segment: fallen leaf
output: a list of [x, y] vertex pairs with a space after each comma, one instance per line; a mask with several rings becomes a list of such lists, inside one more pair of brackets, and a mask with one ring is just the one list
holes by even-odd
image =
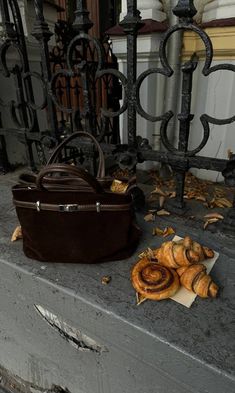
[[110, 188], [112, 192], [117, 193], [125, 193], [128, 187], [128, 183], [126, 183], [116, 179], [114, 179], [112, 183], [111, 188]]
[[168, 198], [171, 198], [169, 199], [174, 198], [176, 197], [176, 192], [175, 191], [173, 192], [169, 192], [168, 194]]
[[158, 194], [165, 197], [167, 196], [166, 192], [164, 192], [161, 188], [157, 187], [150, 193], [153, 194]]
[[194, 199], [196, 196], [196, 192], [195, 191], [191, 191], [187, 193], [188, 200], [189, 199]]
[[152, 233], [153, 236], [156, 236], [154, 235], [159, 236], [163, 236], [164, 231], [162, 229], [155, 227], [157, 228], [153, 228]]
[[198, 197], [197, 195], [195, 199], [199, 201], [206, 202], [206, 198], [204, 196], [200, 195]]
[[211, 224], [219, 221], [219, 219], [217, 218], [210, 218], [212, 219], [208, 219], [205, 223], [203, 227], [204, 229], [204, 231], [207, 227], [207, 226]]
[[225, 197], [225, 191], [223, 189], [216, 187], [215, 186], [214, 195], [216, 198], [221, 198]]
[[142, 303], [148, 299], [146, 298], [142, 295], [137, 292], [136, 293], [137, 306], [138, 306]]
[[232, 158], [233, 152], [231, 149], [228, 149], [227, 152], [227, 158], [230, 160]]
[[21, 226], [17, 226], [12, 235], [11, 240], [13, 242], [23, 238]]
[[164, 204], [165, 200], [165, 196], [160, 195], [159, 200], [159, 207], [162, 208]]
[[155, 257], [152, 249], [148, 248], [140, 254], [137, 256], [141, 259], [145, 257], [149, 258], [150, 259], [154, 259]]
[[205, 215], [204, 218], [209, 219], [217, 218], [218, 219], [223, 220], [224, 218], [224, 216], [216, 212], [212, 213], [210, 213]]
[[146, 221], [147, 222], [154, 221], [155, 219], [155, 215], [151, 213], [150, 213], [148, 214], [144, 217], [145, 222]]
[[111, 276], [103, 276], [101, 281], [103, 285], [105, 285], [109, 284], [111, 280]]
[[226, 198], [213, 198], [209, 203], [209, 207], [212, 208], [216, 207], [225, 208], [231, 208], [232, 206], [232, 202], [230, 201]]
[[163, 209], [161, 210], [159, 210], [156, 214], [159, 216], [169, 216], [170, 214], [171, 213]]
[[169, 227], [165, 228], [165, 229], [163, 233], [163, 237], [166, 237], [170, 235], [175, 233], [175, 231], [172, 227]]

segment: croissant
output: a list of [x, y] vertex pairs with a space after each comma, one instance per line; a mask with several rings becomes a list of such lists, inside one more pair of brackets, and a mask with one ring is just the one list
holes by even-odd
[[197, 264], [186, 267], [182, 267], [176, 270], [180, 278], [180, 283], [187, 289], [194, 292], [201, 297], [205, 298], [209, 297], [216, 298], [218, 291], [218, 287], [212, 280], [211, 276], [206, 273], [206, 267], [201, 264]]
[[213, 258], [214, 254], [213, 250], [202, 246], [198, 243], [194, 241], [187, 235], [185, 238], [179, 241], [172, 241], [164, 242], [159, 249], [154, 250], [154, 255], [158, 260], [160, 264], [166, 267], [172, 268], [176, 269], [182, 266], [188, 266], [202, 261], [207, 258]]
[[144, 257], [133, 267], [131, 275], [132, 284], [138, 294], [140, 294], [145, 298], [155, 300], [160, 300], [168, 298], [172, 296], [176, 293], [180, 286], [179, 279], [178, 275], [175, 270], [164, 267], [155, 262], [151, 262], [148, 258]]

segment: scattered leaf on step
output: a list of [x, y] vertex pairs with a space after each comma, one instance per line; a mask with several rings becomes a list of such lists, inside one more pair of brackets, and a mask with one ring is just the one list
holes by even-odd
[[199, 201], [206, 202], [206, 198], [202, 195], [198, 195], [198, 197], [197, 195], [195, 199]]
[[163, 236], [164, 231], [161, 229], [157, 227], [156, 227], [154, 228], [153, 228], [152, 233], [155, 237], [155, 235], [158, 236]]
[[155, 258], [153, 250], [149, 248], [148, 248], [140, 254], [137, 256], [141, 259], [145, 257], [150, 258], [148, 259], [153, 259]]
[[194, 191], [189, 191], [187, 194], [187, 199], [194, 199], [196, 196], [196, 192]]
[[227, 152], [227, 158], [230, 159], [231, 159], [232, 155], [233, 155], [233, 151], [230, 149], [228, 149]]
[[175, 231], [172, 227], [169, 227], [165, 228], [165, 229], [163, 233], [163, 237], [166, 237], [170, 235], [175, 233]]
[[12, 235], [11, 240], [13, 242], [23, 238], [22, 233], [22, 231], [21, 226], [17, 226]]
[[203, 227], [205, 228], [203, 229], [206, 229], [208, 225], [212, 224], [213, 223], [217, 222], [220, 220], [217, 218], [210, 218], [212, 219], [208, 219], [205, 223]]
[[136, 293], [137, 306], [141, 304], [142, 303], [148, 299], [146, 298], [142, 295], [137, 292]]
[[150, 213], [148, 214], [144, 217], [145, 222], [146, 221], [147, 222], [154, 221], [155, 219], [155, 215], [151, 213]]
[[174, 198], [176, 197], [176, 193], [174, 190], [173, 192], [169, 192], [168, 194], [168, 198], [171, 198], [169, 199]]
[[105, 285], [109, 284], [111, 280], [111, 276], [103, 276], [101, 281], [103, 285]]
[[223, 220], [224, 218], [224, 216], [216, 212], [212, 213], [210, 213], [205, 215], [204, 218], [209, 219], [217, 218], [218, 219]]
[[159, 200], [159, 204], [160, 208], [162, 208], [164, 204], [165, 200], [165, 196], [160, 195]]
[[126, 183], [116, 179], [114, 179], [111, 186], [111, 191], [115, 193], [125, 193], [128, 187], [128, 183]]
[[167, 196], [166, 192], [164, 192], [161, 188], [157, 187], [150, 193], [153, 194], [158, 194], [165, 197]]
[[163, 209], [161, 210], [159, 210], [156, 214], [159, 216], [169, 216], [170, 214], [171, 213]]
[[225, 208], [231, 208], [232, 206], [232, 202], [230, 201], [226, 198], [213, 198], [209, 203], [209, 207], [212, 208], [216, 207]]

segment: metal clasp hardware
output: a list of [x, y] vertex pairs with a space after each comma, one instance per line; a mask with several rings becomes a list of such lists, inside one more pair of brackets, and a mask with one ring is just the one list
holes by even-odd
[[40, 201], [37, 201], [36, 204], [36, 209], [39, 213], [41, 209], [41, 206]]
[[63, 205], [59, 205], [59, 211], [62, 212], [74, 212], [79, 210], [79, 205], [77, 204], [67, 204]]
[[96, 209], [97, 213], [100, 213], [101, 207], [101, 203], [100, 202], [96, 202]]

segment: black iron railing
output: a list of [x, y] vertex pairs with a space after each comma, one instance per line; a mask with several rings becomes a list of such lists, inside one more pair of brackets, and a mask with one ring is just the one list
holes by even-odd
[[[43, 0], [34, 0], [36, 17], [32, 34], [38, 41], [41, 53], [42, 75], [30, 72], [26, 47], [24, 41], [22, 25], [16, 0], [0, 0], [5, 38], [0, 49], [0, 58], [3, 71], [7, 77], [13, 72], [19, 91], [18, 102], [12, 102], [8, 104], [13, 119], [16, 126], [15, 132], [25, 139], [31, 167], [35, 166], [33, 160], [31, 147], [34, 142], [43, 161], [43, 145], [37, 121], [36, 111], [47, 108], [50, 133], [50, 137], [57, 141], [61, 138], [56, 114], [58, 110], [62, 113], [70, 116], [74, 116], [76, 128], [82, 128], [96, 136], [103, 144], [103, 148], [106, 153], [111, 154], [122, 169], [134, 170], [138, 162], [151, 161], [156, 161], [169, 164], [175, 172], [177, 193], [174, 203], [174, 208], [180, 210], [184, 209], [184, 185], [186, 172], [192, 167], [208, 169], [222, 172], [228, 184], [234, 184], [235, 161], [233, 156], [228, 160], [200, 156], [198, 154], [208, 142], [211, 124], [222, 125], [234, 122], [235, 116], [225, 119], [215, 119], [203, 113], [200, 118], [203, 131], [203, 138], [199, 145], [194, 150], [189, 150], [189, 137], [191, 130], [191, 122], [194, 116], [191, 112], [191, 99], [193, 75], [198, 63], [196, 56], [182, 64], [181, 112], [177, 114], [179, 125], [179, 135], [177, 148], [172, 144], [167, 135], [168, 124], [174, 113], [169, 111], [159, 116], [153, 116], [147, 113], [143, 108], [140, 101], [140, 89], [145, 78], [152, 74], [160, 74], [168, 78], [172, 76], [174, 71], [168, 63], [167, 52], [167, 43], [171, 36], [179, 31], [192, 31], [199, 36], [205, 46], [205, 60], [202, 72], [205, 77], [216, 71], [223, 70], [235, 71], [235, 66], [230, 64], [211, 65], [213, 57], [213, 47], [210, 39], [204, 31], [193, 23], [193, 16], [197, 13], [192, 0], [179, 0], [173, 12], [178, 18], [178, 23], [167, 30], [161, 41], [159, 51], [161, 67], [147, 70], [137, 77], [136, 69], [137, 65], [137, 41], [138, 31], [142, 24], [136, 0], [127, 0], [127, 14], [124, 20], [120, 23], [127, 37], [127, 76], [106, 64], [104, 48], [100, 41], [89, 36], [88, 32], [92, 24], [89, 18], [85, 0], [77, 0], [73, 30], [74, 34], [67, 47], [65, 66], [52, 74], [51, 69], [48, 46], [48, 41], [51, 35], [43, 14]], [[100, 117], [103, 127], [98, 127], [95, 116], [96, 110], [96, 102], [92, 92], [100, 81], [109, 80], [110, 76], [117, 78], [122, 85], [123, 91], [123, 99], [121, 108], [100, 107]], [[161, 141], [165, 148], [164, 152], [152, 150], [147, 139], [143, 139], [136, 135], [136, 124], [137, 114], [150, 121], [161, 123]], [[110, 130], [107, 126], [109, 121], [118, 117], [127, 110], [127, 127], [125, 131], [128, 137], [127, 145], [120, 144], [118, 136], [109, 139], [109, 145], [105, 136], [109, 135]], [[74, 109], [67, 100], [65, 105], [59, 92], [62, 79], [66, 86], [71, 84], [71, 80], [77, 80], [77, 89], [82, 97], [82, 106]], [[10, 46], [17, 48], [22, 60], [21, 70], [16, 66], [9, 70], [6, 63], [6, 57], [7, 51]], [[44, 91], [44, 102], [40, 105], [35, 105], [32, 92], [32, 84], [31, 79], [35, 77], [40, 80]], [[234, 209], [233, 208], [226, 222], [234, 226]], [[9, 131], [3, 126], [0, 131], [0, 135], [4, 136]], [[8, 16], [10, 8], [14, 19], [13, 24]], [[17, 110], [21, 115], [21, 123], [16, 115]], [[75, 55], [79, 49], [80, 56]]]

